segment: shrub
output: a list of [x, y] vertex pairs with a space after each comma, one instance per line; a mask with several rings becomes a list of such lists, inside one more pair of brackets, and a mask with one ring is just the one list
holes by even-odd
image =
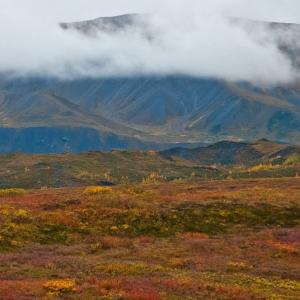
[[264, 171], [273, 170], [278, 168], [281, 166], [269, 164], [260, 164], [255, 166], [254, 166], [248, 170], [250, 171], [248, 172], [255, 172]]
[[228, 271], [237, 272], [241, 271], [246, 269], [247, 267], [246, 263], [242, 262], [229, 262], [228, 261], [227, 266]]
[[155, 242], [155, 239], [153, 237], [149, 236], [140, 236], [138, 239], [138, 241], [142, 244], [151, 244]]
[[112, 188], [110, 187], [94, 186], [89, 187], [85, 188], [84, 193], [86, 195], [100, 195], [107, 194], [111, 192], [112, 192]]
[[132, 244], [132, 242], [128, 239], [124, 238], [112, 237], [107, 236], [109, 237], [104, 237], [100, 239], [100, 242], [102, 249], [110, 249], [123, 248], [127, 248], [131, 246]]
[[154, 291], [141, 291], [138, 290], [134, 291], [130, 291], [125, 293], [125, 297], [123, 297], [127, 300], [157, 300], [161, 299], [161, 297], [158, 292]]
[[132, 243], [130, 239], [124, 238], [115, 237], [111, 236], [105, 236], [107, 237], [102, 237], [96, 242], [89, 245], [89, 249], [91, 253], [95, 253], [101, 250], [105, 250], [123, 248], [128, 248], [132, 247]]
[[270, 245], [273, 248], [277, 250], [291, 254], [295, 254], [300, 253], [297, 250], [296, 246], [292, 245], [293, 244], [288, 244], [280, 242], [271, 242]]
[[31, 223], [31, 218], [26, 210], [20, 209], [16, 209], [10, 206], [2, 206], [0, 209], [0, 249], [4, 250], [21, 246], [31, 237], [34, 231], [34, 228]]
[[143, 183], [158, 183], [167, 181], [167, 180], [166, 176], [161, 175], [155, 172], [151, 172], [153, 173], [150, 173], [147, 177], [143, 179]]
[[201, 240], [205, 240], [209, 239], [209, 236], [207, 234], [199, 232], [188, 232], [183, 235], [184, 237], [185, 238], [189, 240], [197, 240], [195, 241]]
[[300, 209], [296, 207], [279, 208], [268, 204], [254, 206], [220, 203], [216, 203], [207, 205], [199, 204], [192, 206], [192, 203], [187, 202], [171, 208], [164, 208], [160, 209], [156, 208], [130, 209], [111, 209], [109, 208], [77, 210], [75, 218], [88, 228], [96, 233], [103, 235], [135, 237], [147, 236], [156, 237], [169, 237], [180, 234], [191, 233], [182, 237], [188, 240], [204, 240], [211, 236], [229, 232], [238, 226], [264, 226], [293, 227], [299, 224], [299, 219]]
[[298, 154], [296, 153], [291, 155], [285, 160], [284, 165], [295, 165], [300, 163], [300, 154]]
[[70, 293], [75, 292], [75, 281], [73, 280], [68, 279], [65, 279], [61, 280], [51, 280], [46, 282], [43, 286], [44, 288], [47, 292], [49, 296], [53, 296], [57, 297]]
[[138, 263], [107, 263], [99, 265], [96, 268], [100, 273], [112, 276], [118, 276], [122, 275], [126, 276], [130, 276], [146, 274], [152, 274], [162, 272], [163, 268], [159, 265], [150, 265], [140, 262], [136, 262]]
[[24, 196], [26, 193], [27, 192], [23, 189], [16, 188], [12, 188], [10, 189], [0, 189], [0, 197], [9, 197]]
[[50, 223], [44, 222], [40, 222], [37, 226], [36, 241], [40, 243], [41, 244], [64, 244], [68, 243], [68, 229], [65, 225], [61, 224]]
[[98, 281], [97, 294], [98, 295], [106, 298], [103, 299], [123, 299], [122, 294], [121, 286], [121, 282], [119, 280], [109, 279], [110, 280], [105, 279], [103, 280]]

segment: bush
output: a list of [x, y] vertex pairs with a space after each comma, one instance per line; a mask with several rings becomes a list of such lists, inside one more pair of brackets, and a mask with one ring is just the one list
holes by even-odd
[[24, 189], [12, 188], [10, 189], [0, 189], [0, 197], [8, 197], [23, 196], [27, 193], [26, 192]]
[[112, 236], [105, 236], [107, 237], [102, 237], [98, 239], [98, 241], [89, 245], [90, 254], [91, 253], [96, 253], [101, 250], [117, 249], [122, 248], [129, 248], [133, 246], [133, 245], [130, 239], [125, 238], [121, 238]]
[[65, 279], [63, 280], [55, 280], [47, 281], [43, 286], [44, 288], [47, 292], [49, 296], [59, 297], [60, 296], [70, 293], [75, 292], [75, 280]]
[[30, 212], [24, 209], [18, 209], [9, 205], [0, 206], [0, 250], [8, 250], [15, 248], [21, 247], [31, 242], [37, 242], [41, 244], [66, 244], [69, 240], [68, 234], [70, 231], [66, 225], [59, 223], [54, 223], [35, 219]]
[[244, 262], [228, 262], [227, 265], [227, 270], [233, 272], [237, 272], [245, 270], [247, 268], [247, 264]]
[[34, 229], [31, 223], [31, 218], [27, 211], [22, 209], [16, 209], [10, 206], [2, 206], [0, 209], [0, 250], [5, 250], [22, 246], [23, 244], [27, 242], [29, 238], [33, 235]]
[[159, 273], [163, 271], [163, 267], [159, 265], [149, 265], [141, 262], [137, 262], [135, 263], [107, 263], [99, 265], [95, 268], [103, 275], [118, 276], [124, 275], [125, 276], [133, 276], [145, 274], [152, 274]]
[[207, 234], [199, 232], [189, 232], [184, 234], [183, 233], [183, 237], [187, 239], [187, 240], [191, 240], [194, 241], [192, 240], [200, 241], [209, 239], [209, 236]]
[[126, 293], [125, 294], [125, 299], [128, 300], [157, 300], [161, 299], [161, 297], [159, 293], [155, 291], [142, 291], [137, 290], [133, 291], [130, 291]]
[[300, 163], [300, 154], [296, 154], [296, 153], [291, 155], [285, 160], [284, 165], [295, 165]]
[[84, 193], [86, 195], [98, 195], [107, 194], [111, 192], [112, 192], [112, 188], [110, 187], [93, 186], [85, 188]]
[[167, 180], [166, 176], [161, 175], [155, 172], [151, 172], [153, 173], [150, 173], [147, 177], [143, 179], [143, 183], [155, 183], [166, 182]]
[[279, 165], [265, 164], [261, 164], [254, 166], [248, 170], [250, 171], [248, 172], [252, 172], [267, 171], [276, 169], [280, 167]]
[[51, 245], [52, 244], [64, 244], [68, 243], [69, 240], [68, 235], [68, 229], [65, 225], [45, 222], [41, 222], [37, 224], [36, 236], [35, 239], [38, 243]]

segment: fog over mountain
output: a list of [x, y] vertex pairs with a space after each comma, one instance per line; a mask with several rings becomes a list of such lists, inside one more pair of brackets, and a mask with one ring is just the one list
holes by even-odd
[[79, 152], [93, 150], [132, 149], [163, 149], [178, 146], [196, 146], [224, 140], [245, 141], [265, 138], [288, 143], [298, 143], [300, 139], [300, 12], [300, 3], [292, 0], [251, 0], [212, 0], [208, 1], [190, 0], [138, 0], [85, 1], [81, 0], [0, 0], [0, 153], [21, 152], [45, 153], [52, 152]]
[[[0, 72], [10, 76], [46, 76], [70, 79], [85, 77], [94, 77], [145, 75], [183, 75], [224, 79], [234, 81], [249, 81], [262, 84], [288, 83], [298, 79], [298, 72], [289, 56], [280, 49], [279, 40], [292, 40], [294, 29], [289, 31], [273, 30], [263, 24], [251, 27], [251, 32], [239, 23], [230, 21], [229, 17], [291, 22], [297, 22], [299, 3], [295, 1], [250, 1], [235, 0], [213, 1], [198, 1], [194, 0], [180, 1], [110, 1], [110, 5], [103, 1], [68, 1], [26, 0], [21, 2], [14, 0], [0, 0], [1, 5], [0, 20], [1, 29], [0, 34]], [[122, 30], [107, 31], [100, 30], [92, 36], [81, 34], [77, 31], [62, 30], [58, 23], [88, 19], [116, 13], [120, 14], [130, 12], [142, 13], [128, 26]]]

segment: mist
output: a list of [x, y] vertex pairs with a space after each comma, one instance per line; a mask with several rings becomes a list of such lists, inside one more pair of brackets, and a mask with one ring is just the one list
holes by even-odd
[[[279, 42], [284, 40], [288, 46], [299, 47], [295, 38], [299, 33], [296, 27], [288, 31], [282, 30], [270, 31], [269, 27], [259, 23], [254, 26], [247, 26], [242, 22], [232, 22], [232, 18], [285, 22], [300, 22], [300, 4], [292, 0], [270, 1], [254, 0], [250, 2], [245, 0], [212, 0], [208, 1], [190, 0], [166, 0], [162, 3], [158, 1], [114, 0], [107, 5], [106, 1], [58, 0], [0, 0], [1, 7], [0, 18], [0, 73], [12, 76], [44, 76], [62, 79], [74, 79], [88, 77], [163, 75], [180, 75], [269, 84], [288, 83], [298, 79], [298, 71], [290, 57], [280, 49]], [[97, 17], [117, 15], [127, 13], [141, 13], [134, 25], [118, 32], [98, 32], [92, 36], [83, 34], [75, 30], [63, 30], [58, 24], [62, 22], [69, 22], [92, 19]]]

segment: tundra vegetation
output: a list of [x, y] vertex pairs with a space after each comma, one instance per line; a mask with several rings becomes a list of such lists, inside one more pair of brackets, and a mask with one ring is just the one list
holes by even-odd
[[67, 186], [78, 187], [88, 187], [85, 193], [104, 194], [105, 190], [97, 191], [97, 187], [102, 186], [110, 187], [115, 185], [140, 184], [150, 184], [179, 181], [215, 180], [251, 178], [270, 178], [299, 177], [300, 171], [300, 147], [291, 145], [279, 144], [266, 140], [261, 140], [251, 143], [223, 142], [204, 147], [194, 149], [182, 148], [176, 148], [164, 151], [121, 151], [53, 154], [27, 154], [23, 153], [0, 155], [0, 190], [0, 197], [8, 194], [24, 192], [23, 188], [27, 189], [38, 188], [62, 188]]
[[202, 181], [193, 179], [168, 182], [152, 171], [141, 184], [126, 184], [109, 187], [102, 186], [68, 187], [57, 189], [47, 188], [24, 190], [0, 190], [0, 299], [122, 299], [126, 300], [193, 299], [279, 299], [300, 299], [300, 182], [298, 178], [225, 180], [217, 181]]

